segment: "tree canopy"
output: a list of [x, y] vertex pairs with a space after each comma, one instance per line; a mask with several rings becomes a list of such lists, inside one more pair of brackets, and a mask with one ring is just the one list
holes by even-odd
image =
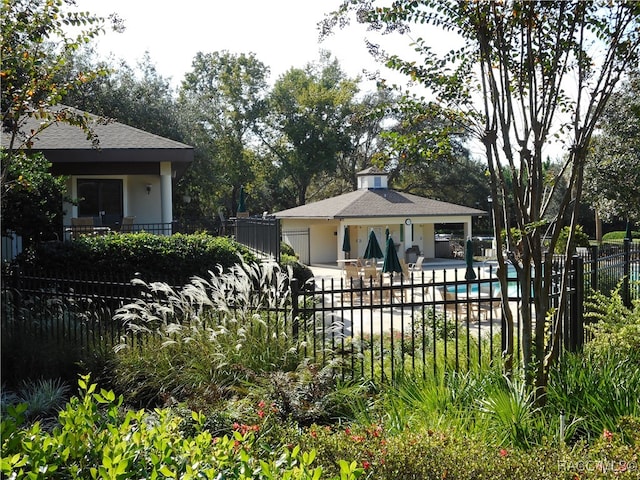
[[[0, 46], [1, 70], [1, 92], [0, 103], [3, 132], [8, 133], [9, 142], [2, 145], [2, 216], [3, 228], [13, 230], [25, 236], [26, 241], [33, 238], [49, 239], [53, 228], [51, 224], [61, 213], [62, 182], [49, 176], [49, 164], [39, 156], [33, 156], [29, 151], [34, 137], [55, 122], [65, 122], [83, 129], [97, 146], [98, 140], [88, 127], [88, 117], [74, 110], [58, 106], [65, 95], [105, 73], [103, 69], [77, 69], [70, 75], [62, 75], [71, 54], [103, 32], [107, 20], [86, 12], [68, 11], [66, 7], [74, 4], [69, 0], [4, 0], [2, 4], [2, 41]], [[30, 117], [39, 119], [39, 127], [29, 131], [24, 130], [25, 121]], [[118, 18], [112, 17], [114, 28], [119, 28]]]
[[269, 99], [270, 115], [268, 120], [271, 132], [271, 139], [263, 137], [274, 155], [279, 168], [283, 173], [285, 178], [292, 183], [297, 193], [297, 205], [306, 204], [308, 188], [316, 175], [326, 172], [335, 172], [339, 155], [350, 151], [351, 147], [347, 130], [353, 110], [354, 97], [357, 92], [357, 82], [347, 78], [336, 60], [325, 56], [319, 64], [310, 64], [304, 69], [292, 68], [276, 81]]
[[595, 208], [602, 220], [611, 220], [620, 218], [634, 222], [640, 221], [640, 71], [636, 70], [612, 97], [604, 112], [598, 133], [594, 139], [593, 148], [590, 152], [585, 174], [585, 193], [587, 201]]

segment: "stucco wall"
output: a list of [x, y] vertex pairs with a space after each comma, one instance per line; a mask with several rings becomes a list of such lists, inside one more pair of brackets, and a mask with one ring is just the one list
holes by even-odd
[[322, 223], [318, 223], [310, 225], [310, 259], [312, 264], [335, 264], [338, 252], [338, 238], [337, 234], [338, 222], [328, 222]]

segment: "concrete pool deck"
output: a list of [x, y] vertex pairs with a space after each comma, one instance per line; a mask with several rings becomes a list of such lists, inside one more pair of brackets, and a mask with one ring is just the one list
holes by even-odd
[[[410, 332], [418, 314], [421, 319], [425, 309], [414, 306], [421, 303], [421, 289], [417, 289], [410, 300], [414, 307], [397, 302], [390, 304], [385, 302], [370, 304], [345, 302], [337, 295], [325, 294], [324, 305], [335, 305], [335, 309], [324, 314], [325, 329], [347, 336], [356, 336], [386, 332], [399, 331]], [[465, 260], [449, 259], [425, 259], [423, 266], [424, 280], [440, 282], [446, 278], [447, 282], [459, 281], [465, 281], [466, 265]], [[338, 288], [343, 277], [343, 267], [336, 265], [311, 265], [310, 268], [314, 274], [317, 288], [322, 290], [323, 281], [326, 288]], [[497, 333], [500, 327], [500, 319], [494, 316], [492, 320], [473, 318], [466, 322], [466, 317], [457, 319], [468, 325], [470, 331], [482, 336]], [[474, 270], [482, 278], [489, 278], [488, 268], [491, 262], [474, 262]], [[422, 283], [419, 272], [415, 272], [417, 282]], [[455, 322], [454, 315], [449, 312], [446, 317]], [[434, 306], [428, 306], [426, 310], [431, 310]]]

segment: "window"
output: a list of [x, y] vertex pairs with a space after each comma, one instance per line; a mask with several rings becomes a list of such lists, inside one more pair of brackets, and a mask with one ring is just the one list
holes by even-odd
[[104, 216], [120, 219], [123, 215], [123, 184], [122, 180], [108, 179], [77, 179], [77, 185], [78, 197], [79, 201], [78, 206], [78, 216], [83, 217], [92, 216], [100, 219]]

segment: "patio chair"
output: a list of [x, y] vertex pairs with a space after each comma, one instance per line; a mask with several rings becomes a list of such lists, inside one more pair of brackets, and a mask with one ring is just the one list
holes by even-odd
[[78, 236], [83, 235], [89, 235], [93, 234], [94, 221], [94, 217], [72, 217], [71, 220], [71, 228], [67, 229], [70, 235], [71, 240], [78, 238]]
[[370, 284], [375, 286], [379, 285], [380, 276], [378, 271], [375, 266], [366, 266], [362, 268], [363, 276], [363, 280], [366, 287]]
[[[485, 320], [489, 317], [495, 319], [499, 318], [502, 310], [502, 301], [500, 293], [500, 285], [496, 282], [488, 284], [481, 284], [479, 288], [481, 299], [478, 304], [478, 314], [481, 318], [483, 312]], [[489, 298], [482, 298], [487, 297]]]
[[354, 265], [345, 265], [344, 271], [345, 277], [345, 287], [351, 287], [351, 286], [359, 288], [361, 285], [361, 280], [360, 271], [358, 267]]
[[362, 273], [363, 290], [363, 294], [366, 298], [363, 300], [373, 300], [379, 297], [379, 293], [378, 287], [380, 286], [380, 273], [375, 266], [366, 266], [360, 269]]
[[354, 265], [345, 265], [344, 270], [344, 289], [342, 295], [342, 302], [346, 301], [351, 302], [355, 299], [361, 301], [362, 278], [360, 274], [360, 269]]
[[124, 216], [122, 220], [121, 228], [120, 229], [120, 233], [131, 233], [133, 232], [133, 228], [135, 217], [136, 216]]
[[436, 287], [435, 289], [439, 294], [445, 313], [447, 312], [461, 319], [465, 318], [467, 313], [466, 303], [462, 299], [458, 298], [454, 292], [447, 291], [445, 287], [441, 286], [442, 287]]
[[405, 281], [409, 281], [412, 277], [410, 271], [409, 272], [409, 267], [404, 258], [399, 259], [399, 260], [402, 271], [402, 277], [403, 275]]
[[408, 267], [410, 271], [422, 271], [422, 267], [424, 259], [424, 256], [418, 256], [416, 262], [414, 263], [410, 263], [409, 262]]

